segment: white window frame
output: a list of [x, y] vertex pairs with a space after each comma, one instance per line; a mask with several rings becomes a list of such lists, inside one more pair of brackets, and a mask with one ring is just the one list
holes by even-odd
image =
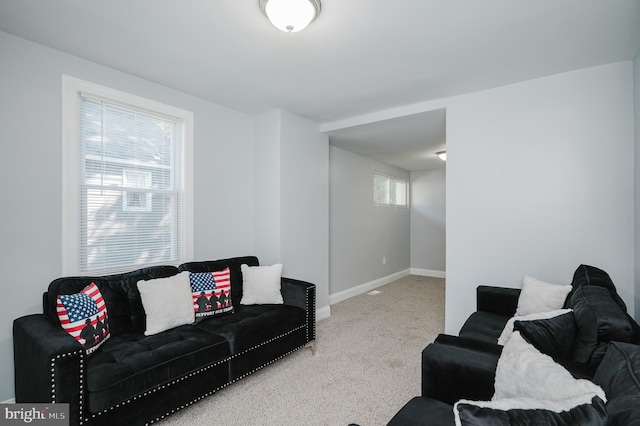
[[[409, 189], [409, 181], [406, 179], [375, 171], [374, 170], [372, 182], [373, 194], [373, 201], [376, 206], [392, 207], [401, 208], [409, 208], [409, 202], [410, 198]], [[387, 182], [388, 185], [402, 183], [405, 189], [404, 194], [404, 204], [391, 203], [390, 196], [390, 190], [387, 186], [386, 200], [380, 203], [376, 201], [375, 186], [376, 176], [382, 177], [389, 180]]]
[[[194, 245], [193, 192], [193, 150], [194, 120], [192, 112], [69, 76], [63, 74], [62, 79], [62, 195], [63, 199], [62, 218], [62, 275], [80, 275], [80, 207], [80, 169], [78, 153], [78, 129], [79, 93], [86, 93], [113, 102], [174, 117], [182, 122], [181, 149], [177, 156], [182, 163], [180, 181], [182, 228], [180, 233], [182, 253], [180, 258], [173, 262], [176, 265], [193, 259]], [[94, 271], [98, 274], [114, 272], [115, 271]], [[140, 268], [146, 265], [134, 265], [131, 270]]]

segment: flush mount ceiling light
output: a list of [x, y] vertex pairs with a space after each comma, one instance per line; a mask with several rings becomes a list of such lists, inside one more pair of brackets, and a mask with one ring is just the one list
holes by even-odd
[[261, 9], [275, 27], [285, 32], [291, 33], [299, 31], [305, 28], [319, 15], [321, 7], [320, 0], [259, 0], [259, 4]]
[[446, 151], [440, 151], [435, 153], [442, 161], [446, 161]]

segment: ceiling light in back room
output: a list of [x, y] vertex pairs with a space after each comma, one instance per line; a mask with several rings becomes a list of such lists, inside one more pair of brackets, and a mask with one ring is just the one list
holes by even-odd
[[446, 161], [446, 151], [440, 151], [435, 153], [441, 160]]
[[259, 0], [259, 4], [261, 9], [275, 27], [285, 32], [291, 33], [300, 31], [308, 26], [319, 15], [321, 7], [320, 0]]

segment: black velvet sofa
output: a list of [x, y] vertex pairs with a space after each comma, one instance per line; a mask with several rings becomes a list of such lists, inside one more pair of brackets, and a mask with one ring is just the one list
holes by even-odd
[[[553, 357], [553, 361], [565, 367], [575, 379], [587, 379], [600, 386], [606, 394], [608, 400], [602, 410], [607, 425], [640, 425], [640, 326], [627, 314], [625, 306], [608, 274], [600, 269], [586, 265], [580, 265], [574, 274], [571, 290], [565, 301], [565, 307], [571, 308], [575, 336], [570, 344], [570, 356]], [[410, 400], [389, 422], [389, 426], [455, 425], [453, 405], [459, 400], [490, 401], [495, 391], [496, 370], [503, 348], [496, 343], [508, 320], [515, 315], [520, 290], [485, 286], [479, 286], [477, 290], [477, 311], [468, 318], [457, 336], [441, 335], [422, 351], [421, 395]], [[462, 424], [493, 425], [508, 424], [515, 421], [488, 415], [483, 420]], [[563, 342], [551, 342], [552, 346], [566, 345], [568, 338]], [[515, 321], [515, 330], [524, 325]], [[582, 424], [573, 420], [565, 424]], [[534, 424], [520, 420], [522, 424]]]
[[[636, 322], [629, 315], [625, 304], [618, 294], [614, 284], [608, 274], [601, 269], [588, 265], [580, 265], [575, 272], [571, 283], [572, 289], [565, 302], [565, 307], [574, 309], [576, 304], [584, 302], [597, 305], [603, 321], [615, 321], [619, 319], [622, 325], [604, 323], [597, 325], [601, 328], [608, 328], [623, 327], [626, 319], [634, 328], [634, 333], [636, 337], [640, 336], [640, 330]], [[477, 291], [477, 310], [466, 320], [459, 333], [460, 337], [483, 341], [490, 343], [496, 343], [508, 320], [515, 315], [521, 289], [486, 286], [478, 286]], [[608, 290], [608, 297], [604, 291]], [[585, 313], [586, 317], [590, 313]]]
[[[242, 305], [243, 283], [241, 265], [258, 266], [257, 257], [247, 256], [220, 260], [188, 263], [178, 266], [161, 266], [142, 269], [128, 273], [101, 277], [70, 277], [53, 280], [43, 298], [43, 313], [25, 316], [14, 320], [15, 390], [17, 403], [70, 403], [70, 425], [150, 424], [188, 406], [279, 359], [305, 346], [315, 347], [315, 284], [287, 278], [281, 279], [281, 293], [285, 304]], [[145, 310], [136, 284], [141, 280], [171, 277], [182, 271], [197, 273], [218, 271], [230, 268], [231, 299], [235, 312], [220, 316], [210, 317], [192, 324], [179, 326], [153, 335], [145, 335]], [[93, 282], [99, 287], [109, 315], [110, 338], [91, 355], [87, 355], [81, 344], [61, 327], [56, 311], [57, 296], [77, 293]]]

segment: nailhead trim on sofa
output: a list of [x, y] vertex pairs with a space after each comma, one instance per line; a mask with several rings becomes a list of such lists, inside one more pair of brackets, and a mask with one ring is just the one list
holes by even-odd
[[63, 358], [79, 355], [80, 359], [79, 365], [80, 371], [79, 378], [80, 392], [79, 397], [80, 401], [79, 406], [79, 410], [80, 424], [82, 424], [82, 418], [84, 387], [84, 379], [83, 375], [84, 367], [84, 350], [79, 350], [63, 354], [60, 354], [55, 357], [51, 359], [51, 402], [56, 404], [56, 394], [55, 371], [56, 360]]
[[[309, 309], [306, 310], [306, 322], [308, 325], [309, 321], [309, 316], [311, 311], [315, 314], [316, 310], [316, 298], [312, 298], [312, 305], [311, 310]], [[312, 325], [313, 329], [313, 339], [310, 338], [309, 334], [309, 330], [307, 327], [307, 334], [306, 338], [307, 342], [315, 341], [316, 331], [316, 321], [313, 321]], [[306, 290], [306, 301], [308, 305], [309, 297], [309, 293], [310, 289], [308, 287]]]

